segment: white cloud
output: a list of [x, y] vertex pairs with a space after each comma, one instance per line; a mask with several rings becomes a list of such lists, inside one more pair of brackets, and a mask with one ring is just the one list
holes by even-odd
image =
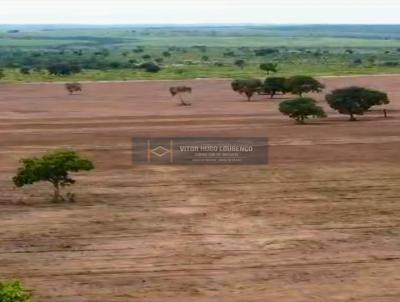
[[168, 23], [366, 23], [399, 24], [400, 0], [382, 0], [378, 1], [366, 0], [283, 0], [270, 1], [264, 0], [129, 0], [2, 0], [0, 15], [0, 23], [88, 23], [105, 24]]

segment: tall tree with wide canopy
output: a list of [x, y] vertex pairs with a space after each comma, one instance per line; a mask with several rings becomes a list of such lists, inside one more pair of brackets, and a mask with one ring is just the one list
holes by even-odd
[[286, 85], [287, 91], [300, 96], [300, 97], [305, 93], [313, 92], [318, 93], [322, 92], [325, 87], [324, 85], [314, 78], [309, 76], [304, 76], [300, 75], [298, 76], [294, 76], [288, 79], [286, 83]]
[[286, 79], [282, 77], [268, 77], [264, 82], [264, 93], [265, 93], [269, 94], [272, 99], [277, 93], [281, 93], [284, 94], [287, 92], [286, 83]]
[[360, 87], [353, 86], [351, 87], [340, 89], [335, 90], [331, 93], [326, 96], [326, 99], [331, 108], [336, 110], [342, 114], [346, 114], [350, 115], [350, 121], [356, 121], [355, 115], [362, 115], [372, 107], [372, 106], [388, 104], [390, 102], [387, 94], [383, 92]]
[[250, 101], [254, 94], [258, 93], [262, 91], [263, 87], [262, 81], [258, 79], [240, 79], [238, 80], [234, 80], [231, 84], [232, 90], [240, 94], [244, 94], [247, 96], [247, 100]]
[[283, 102], [279, 104], [279, 109], [281, 113], [288, 116], [296, 121], [298, 123], [303, 125], [304, 121], [310, 117], [319, 118], [324, 118], [327, 116], [322, 107], [316, 105], [316, 101], [311, 98], [299, 98], [295, 99], [289, 100]]
[[30, 185], [37, 182], [46, 181], [51, 183], [54, 188], [54, 193], [53, 200], [58, 201], [62, 199], [60, 192], [60, 188], [74, 184], [75, 180], [70, 177], [70, 172], [89, 171], [95, 168], [92, 162], [86, 159], [82, 159], [77, 152], [70, 150], [60, 150], [48, 153], [41, 157], [40, 158], [36, 157], [24, 159], [22, 161], [22, 166], [18, 169], [17, 174], [13, 179], [14, 184], [18, 187], [22, 187], [26, 185]]

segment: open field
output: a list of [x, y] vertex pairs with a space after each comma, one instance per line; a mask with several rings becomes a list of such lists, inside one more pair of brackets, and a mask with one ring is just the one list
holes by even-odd
[[[322, 78], [328, 90], [353, 84], [379, 89], [388, 92], [392, 103], [388, 105], [389, 119], [383, 119], [381, 111], [372, 111], [357, 122], [351, 122], [327, 108], [329, 118], [298, 126], [278, 112], [279, 98], [273, 100], [259, 95], [250, 103], [231, 91], [229, 82], [224, 80], [179, 81], [193, 86], [192, 107], [179, 107], [166, 91], [172, 82], [163, 81], [114, 83], [85, 83], [83, 95], [68, 96], [62, 84], [1, 84], [0, 92], [0, 279], [19, 278], [35, 291], [35, 300], [42, 302], [157, 302], [196, 301], [241, 302], [246, 301], [317, 302], [398, 302], [400, 298], [400, 76]], [[165, 166], [132, 166], [130, 139], [135, 136], [268, 136], [270, 140], [270, 164], [266, 166]], [[20, 158], [60, 147], [72, 147], [93, 160], [98, 168], [94, 172], [78, 175], [78, 184], [71, 189], [77, 196], [76, 204], [49, 204], [49, 187], [45, 184], [17, 190], [10, 181]]]
[[[277, 63], [277, 75], [286, 76], [300, 73], [314, 76], [359, 74], [400, 73], [400, 25], [323, 25], [291, 26], [251, 25], [233, 26], [122, 26], [118, 27], [49, 25], [33, 26], [8, 26], [0, 25], [0, 69], [4, 69], [4, 77], [2, 81], [11, 82], [60, 81], [60, 75], [49, 74], [47, 68], [55, 63], [63, 63], [82, 68], [80, 72], [63, 77], [64, 80], [176, 79], [251, 77], [266, 77], [266, 72], [259, 69], [261, 63]], [[158, 72], [148, 72], [139, 66], [153, 62], [162, 69]], [[239, 60], [244, 60], [244, 67], [234, 64]]]

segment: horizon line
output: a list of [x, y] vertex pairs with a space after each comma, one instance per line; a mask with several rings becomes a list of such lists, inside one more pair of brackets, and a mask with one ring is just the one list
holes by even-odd
[[333, 26], [331, 25], [340, 26], [400, 26], [400, 23], [273, 23], [251, 22], [240, 22], [236, 23], [228, 22], [212, 22], [180, 23], [159, 23], [155, 22], [143, 23], [30, 23], [14, 22], [12, 23], [0, 23], [0, 26], [119, 26], [123, 27], [128, 26], [233, 26], [231, 27], [238, 26]]

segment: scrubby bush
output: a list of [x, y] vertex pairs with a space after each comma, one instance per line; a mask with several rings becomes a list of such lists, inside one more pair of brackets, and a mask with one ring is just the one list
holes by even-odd
[[82, 85], [79, 83], [76, 82], [72, 83], [66, 83], [65, 86], [66, 89], [69, 93], [71, 95], [76, 92], [82, 92]]
[[242, 69], [243, 69], [246, 63], [243, 59], [239, 59], [235, 61], [234, 64], [235, 65]]
[[229, 50], [229, 51], [224, 52], [223, 55], [225, 57], [235, 57], [236, 55], [234, 52]]
[[0, 282], [0, 302], [30, 302], [31, 300], [31, 293], [23, 287], [22, 283], [19, 281], [9, 281], [7, 282]]
[[23, 67], [21, 68], [20, 69], [20, 73], [26, 75], [30, 74], [30, 68], [28, 67]]

